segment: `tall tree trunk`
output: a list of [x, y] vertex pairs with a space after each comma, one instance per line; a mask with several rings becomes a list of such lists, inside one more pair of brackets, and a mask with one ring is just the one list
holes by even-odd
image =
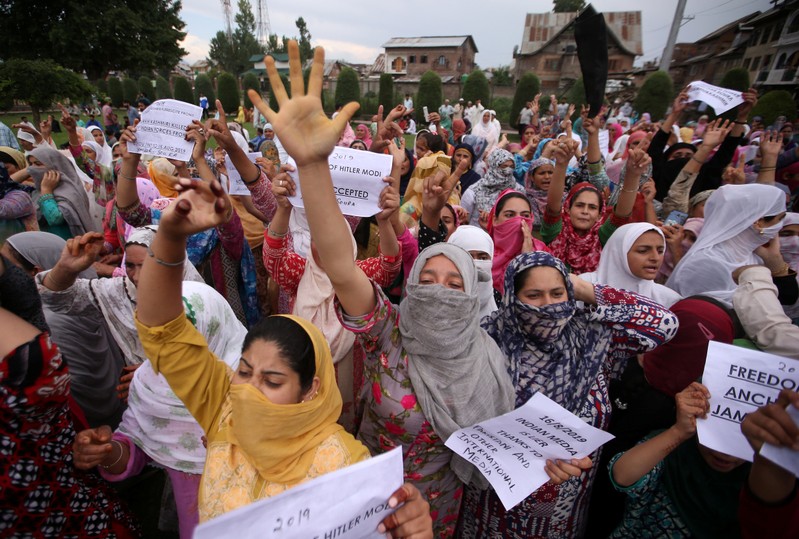
[[38, 131], [39, 128], [41, 115], [41, 110], [39, 107], [31, 105], [32, 118], [32, 122]]

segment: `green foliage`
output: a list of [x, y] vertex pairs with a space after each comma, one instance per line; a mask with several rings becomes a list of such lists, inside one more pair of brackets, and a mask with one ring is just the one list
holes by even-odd
[[506, 65], [507, 66], [501, 66], [493, 70], [493, 82], [495, 86], [511, 86], [513, 82], [513, 78], [510, 72], [510, 67]]
[[49, 60], [26, 60], [14, 58], [0, 64], [0, 92], [3, 96], [3, 106], [13, 105], [13, 100], [26, 102], [32, 109], [34, 124], [38, 125], [40, 118], [40, 111], [51, 106], [54, 101], [69, 98], [77, 100], [85, 99], [91, 96], [93, 87], [79, 75]]
[[109, 94], [108, 93], [108, 86], [107, 82], [104, 78], [96, 79], [95, 86], [100, 94], [104, 96]]
[[248, 60], [254, 55], [263, 55], [265, 51], [255, 38], [256, 22], [249, 0], [238, 0], [238, 11], [235, 17], [236, 26], [230, 37], [224, 32], [220, 31], [211, 39], [208, 59], [222, 70], [238, 75], [251, 68], [253, 64]]
[[122, 84], [119, 78], [115, 77], [110, 77], [107, 82], [108, 84], [108, 94], [111, 99], [113, 107], [121, 107], [124, 97]]
[[194, 100], [194, 96], [192, 91], [191, 84], [185, 77], [176, 77], [174, 81], [174, 98], [187, 103], [195, 104], [199, 102]]
[[764, 125], [772, 125], [778, 116], [785, 116], [790, 120], [797, 117], [797, 106], [790, 92], [785, 90], [773, 90], [766, 93], [760, 98], [750, 114], [750, 118], [758, 115], [763, 117]]
[[162, 99], [172, 99], [172, 91], [170, 87], [169, 81], [164, 77], [159, 75], [156, 79], [155, 95], [155, 99], [159, 100]]
[[145, 76], [139, 77], [137, 82], [138, 84], [139, 92], [143, 94], [152, 101], [154, 97], [154, 89], [152, 81], [149, 77]]
[[394, 101], [394, 89], [393, 78], [389, 73], [384, 73], [380, 75], [378, 104], [383, 106], [384, 114], [387, 114], [398, 102]]
[[[0, 48], [3, 58], [52, 59], [77, 72], [85, 72], [92, 81], [102, 77], [110, 71], [138, 70], [140, 73], [159, 68], [172, 69], [186, 53], [179, 45], [186, 34], [183, 30], [185, 23], [180, 19], [181, 2], [177, 0], [138, 0], [134, 2], [117, 0], [65, 0], [55, 1], [4, 0], [0, 6]], [[31, 22], [35, 19], [35, 35], [29, 32]]]
[[312, 37], [302, 16], [295, 21], [295, 24], [299, 33], [298, 43], [301, 61], [304, 63], [307, 60], [313, 58], [313, 49], [310, 42]]
[[378, 97], [363, 97], [360, 102], [361, 106], [359, 113], [363, 115], [371, 117], [377, 113], [378, 105]]
[[661, 71], [656, 71], [647, 77], [637, 95], [634, 102], [634, 108], [640, 114], [649, 112], [653, 121], [657, 121], [664, 117], [667, 109], [672, 101], [674, 94], [672, 81], [668, 73]]
[[586, 5], [584, 0], [553, 0], [553, 12], [557, 13], [564, 12], [577, 12], [582, 10]]
[[235, 116], [237, 113], [241, 102], [237, 79], [234, 75], [225, 72], [220, 75], [217, 80], [217, 88], [219, 100], [221, 101], [223, 108], [227, 114]]
[[475, 102], [479, 98], [484, 105], [489, 102], [490, 94], [489, 83], [483, 72], [479, 70], [474, 70], [467, 78], [463, 87], [463, 100]]
[[216, 96], [211, 78], [203, 73], [195, 77], [194, 86], [194, 90], [193, 103], [198, 105], [199, 101], [200, 93], [204, 94], [208, 100], [209, 110], [215, 110], [216, 106], [215, 104]]
[[[268, 91], [269, 91], [269, 105], [271, 109], [277, 112], [279, 108], [276, 98], [270, 87]], [[283, 85], [289, 97], [291, 96], [290, 84], [288, 78], [285, 74], [281, 74], [280, 77]]]
[[518, 128], [518, 117], [520, 112], [525, 106], [528, 101], [532, 101], [535, 96], [540, 90], [540, 80], [533, 72], [527, 72], [518, 81], [512, 104], [510, 108], [510, 118], [509, 122], [513, 127]]
[[518, 115], [518, 112], [513, 112], [512, 105], [512, 99], [504, 97], [499, 97], [492, 100], [491, 107], [496, 113], [496, 118], [502, 123], [507, 124], [511, 123], [511, 119], [515, 120], [514, 115]]
[[356, 71], [348, 67], [343, 67], [339, 75], [335, 92], [335, 101], [337, 105], [344, 105], [353, 101], [360, 102], [360, 88], [359, 77]]
[[122, 80], [123, 100], [131, 103], [134, 103], [139, 92], [138, 85], [134, 79], [127, 77]]
[[428, 71], [423, 74], [420, 80], [417, 97], [418, 101], [413, 103], [416, 110], [417, 122], [425, 122], [423, 107], [427, 107], [429, 112], [437, 112], [443, 101], [442, 81], [439, 75], [432, 71]]
[[564, 102], [575, 105], [575, 111], [572, 120], [574, 120], [580, 115], [581, 105], [587, 104], [587, 99], [586, 99], [584, 83], [582, 78], [578, 78], [564, 95]]
[[243, 97], [244, 103], [244, 107], [248, 109], [253, 107], [253, 105], [247, 94], [248, 89], [252, 89], [259, 93], [261, 93], [260, 82], [257, 76], [253, 73], [246, 73], [242, 81]]
[[550, 110], [551, 102], [551, 97], [548, 95], [543, 95], [539, 100], [539, 110], [541, 116], [548, 115]]

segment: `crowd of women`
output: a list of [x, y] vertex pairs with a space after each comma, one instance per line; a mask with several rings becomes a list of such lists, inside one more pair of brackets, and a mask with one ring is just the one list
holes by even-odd
[[[566, 105], [541, 112], [532, 95], [518, 144], [495, 132], [489, 110], [468, 129], [434, 115], [409, 149], [398, 121], [408, 113], [403, 104], [353, 129], [349, 124], [358, 104], [346, 104], [329, 120], [320, 101], [324, 52], [318, 47], [305, 89], [296, 42], [289, 43], [291, 98], [269, 58], [266, 65], [280, 112], [271, 110], [253, 90], [249, 97], [270, 124], [262, 157], [251, 163], [246, 133], [223, 116], [185, 128], [194, 150], [188, 163], [131, 153], [138, 131], [131, 125], [111, 148], [100, 129], [82, 129], [65, 109], [66, 149], [54, 149], [46, 136], [24, 152], [1, 146], [0, 253], [0, 394], [2, 398], [0, 535], [11, 537], [138, 537], [149, 524], [128, 503], [137, 478], [157, 469], [167, 483], [159, 505], [162, 524], [189, 539], [197, 524], [397, 447], [402, 447], [405, 483], [388, 501], [396, 511], [378, 526], [395, 537], [795, 537], [799, 530], [799, 500], [795, 475], [758, 455], [764, 442], [799, 450], [799, 430], [786, 408], [799, 408], [799, 394], [785, 389], [776, 401], [748, 414], [741, 427], [755, 454], [752, 464], [699, 444], [695, 426], [708, 414], [710, 394], [700, 381], [710, 340], [755, 348], [799, 360], [799, 215], [797, 206], [799, 153], [789, 121], [757, 130], [749, 117], [758, 95], [750, 89], [731, 120], [692, 123], [687, 93], [678, 94], [666, 118], [654, 124], [645, 112], [632, 121], [609, 108], [594, 117]], [[508, 510], [479, 471], [444, 445], [451, 433], [522, 406], [539, 391], [588, 424], [615, 434], [612, 442], [583, 459], [546, 461], [549, 482]], [[328, 157], [336, 144], [389, 155], [392, 163], [374, 218], [343, 216], [333, 189]], [[249, 190], [249, 196], [227, 194], [233, 167]], [[300, 183], [304, 208], [291, 205]]]

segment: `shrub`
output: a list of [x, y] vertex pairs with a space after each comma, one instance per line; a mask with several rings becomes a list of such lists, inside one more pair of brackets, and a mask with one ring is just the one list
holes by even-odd
[[104, 96], [109, 94], [108, 93], [108, 85], [106, 80], [101, 78], [102, 79], [98, 79], [95, 83], [95, 86], [100, 94]]
[[427, 71], [421, 78], [419, 86], [418, 97], [418, 102], [413, 103], [416, 110], [417, 122], [425, 122], [423, 107], [427, 106], [429, 112], [437, 112], [443, 101], [443, 95], [442, 82], [440, 76], [432, 71]]
[[156, 79], [156, 83], [155, 92], [156, 99], [172, 99], [172, 91], [168, 80], [162, 76], [158, 76]]
[[384, 114], [387, 114], [389, 110], [393, 108], [398, 102], [394, 100], [394, 90], [393, 77], [387, 73], [380, 74], [379, 91], [379, 95], [378, 99], [379, 105], [382, 105], [384, 109]]
[[518, 81], [512, 103], [510, 107], [510, 116], [509, 123], [514, 127], [518, 129], [518, 117], [520, 112], [525, 106], [528, 101], [532, 101], [535, 96], [540, 90], [540, 79], [533, 73], [525, 73]]
[[108, 82], [108, 94], [111, 99], [113, 107], [121, 107], [124, 97], [122, 84], [119, 78], [115, 77], [110, 77], [107, 82]]
[[247, 94], [248, 89], [252, 89], [259, 93], [261, 92], [260, 83], [259, 79], [254, 73], [248, 72], [243, 78], [242, 83], [244, 107], [248, 109], [253, 107], [253, 105]]
[[131, 103], [134, 103], [139, 92], [138, 85], [134, 79], [130, 78], [126, 78], [122, 80], [123, 100]]
[[190, 83], [185, 77], [176, 77], [174, 81], [174, 98], [187, 103], [195, 104], [194, 97]]
[[483, 72], [479, 70], [474, 70], [467, 78], [463, 87], [463, 100], [475, 102], [479, 98], [484, 106], [489, 102], [490, 96], [490, 90], [488, 81]]
[[784, 116], [790, 120], [796, 119], [797, 113], [797, 108], [796, 103], [793, 99], [790, 92], [783, 90], [774, 90], [766, 93], [760, 98], [750, 114], [750, 118], [758, 115], [763, 117], [764, 124], [767, 126], [773, 124], [778, 116]]
[[202, 93], [208, 100], [209, 106], [209, 110], [216, 110], [215, 100], [216, 102], [216, 96], [213, 84], [211, 79], [208, 75], [200, 74], [195, 77], [194, 86], [193, 103], [198, 105], [199, 101], [199, 94]]
[[235, 116], [238, 112], [239, 107], [241, 104], [240, 94], [236, 77], [230, 73], [224, 72], [219, 75], [217, 82], [218, 97], [222, 104], [223, 108], [227, 114]]
[[137, 80], [139, 92], [143, 94], [152, 101], [154, 98], [154, 89], [152, 81], [148, 76], [142, 76]]
[[640, 114], [649, 112], [653, 121], [658, 121], [664, 117], [667, 109], [673, 99], [674, 94], [672, 81], [668, 73], [661, 71], [656, 71], [650, 75], [646, 79], [634, 101], [634, 108]]
[[344, 105], [353, 101], [360, 103], [360, 86], [359, 77], [356, 71], [348, 67], [343, 67], [339, 75], [335, 92], [335, 98], [336, 104]]

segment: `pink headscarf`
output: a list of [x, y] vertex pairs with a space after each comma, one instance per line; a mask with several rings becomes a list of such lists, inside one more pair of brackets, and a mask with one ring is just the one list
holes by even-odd
[[609, 125], [609, 144], [608, 151], [612, 151], [615, 144], [618, 139], [624, 134], [624, 130], [622, 126], [618, 123], [614, 123]]
[[622, 159], [625, 160], [628, 158], [629, 152], [634, 142], [639, 141], [647, 137], [647, 133], [643, 131], [636, 131], [629, 136], [625, 149], [625, 151], [622, 156]]

